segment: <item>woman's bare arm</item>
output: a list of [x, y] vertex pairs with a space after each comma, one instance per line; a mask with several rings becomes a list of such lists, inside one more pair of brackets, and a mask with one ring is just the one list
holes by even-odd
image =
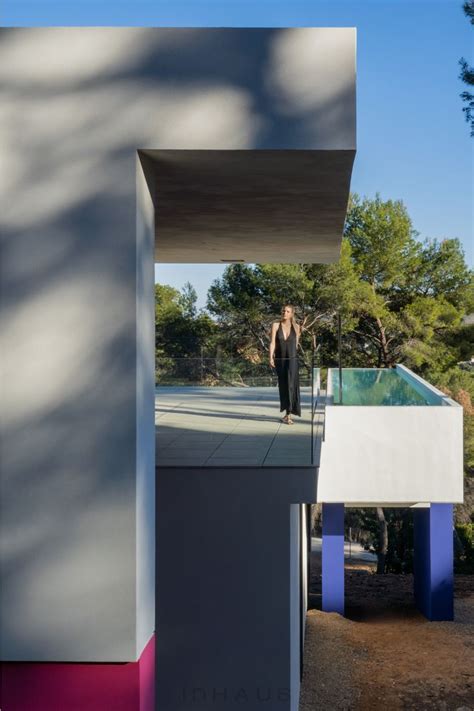
[[278, 322], [273, 322], [270, 337], [269, 359], [271, 367], [275, 367], [274, 357], [276, 342], [276, 335], [278, 328]]

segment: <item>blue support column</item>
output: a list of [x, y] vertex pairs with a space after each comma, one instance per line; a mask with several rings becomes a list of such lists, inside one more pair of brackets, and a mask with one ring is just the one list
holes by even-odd
[[337, 612], [344, 615], [344, 504], [323, 503], [322, 510], [322, 611]]
[[413, 509], [414, 517], [414, 589], [417, 608], [431, 621], [453, 620], [453, 504], [431, 504], [430, 507]]

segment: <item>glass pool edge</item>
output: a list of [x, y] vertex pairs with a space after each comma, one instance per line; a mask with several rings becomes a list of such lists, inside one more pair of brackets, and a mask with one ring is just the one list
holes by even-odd
[[352, 407], [410, 407], [457, 406], [458, 404], [436, 388], [402, 364], [397, 364], [395, 368], [342, 368], [343, 384], [342, 403], [339, 402], [339, 368], [328, 368], [327, 391], [328, 405]]

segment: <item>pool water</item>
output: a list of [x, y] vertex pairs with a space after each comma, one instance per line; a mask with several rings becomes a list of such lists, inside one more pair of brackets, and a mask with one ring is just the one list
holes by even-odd
[[[401, 405], [426, 405], [433, 404], [432, 400], [422, 394], [395, 369], [380, 369], [348, 368], [342, 370], [342, 405], [376, 405], [380, 406]], [[339, 404], [339, 372], [336, 368], [331, 370], [333, 400], [334, 404]]]

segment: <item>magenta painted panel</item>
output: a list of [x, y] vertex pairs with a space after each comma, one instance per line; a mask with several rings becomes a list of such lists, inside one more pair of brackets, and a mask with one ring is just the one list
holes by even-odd
[[139, 677], [139, 711], [155, 711], [155, 643], [156, 645], [155, 635], [153, 635], [143, 652], [138, 663]]
[[155, 636], [153, 635], [137, 662], [123, 663], [95, 663], [57, 663], [3, 662], [0, 666], [0, 709], [4, 711], [154, 711], [154, 684]]

